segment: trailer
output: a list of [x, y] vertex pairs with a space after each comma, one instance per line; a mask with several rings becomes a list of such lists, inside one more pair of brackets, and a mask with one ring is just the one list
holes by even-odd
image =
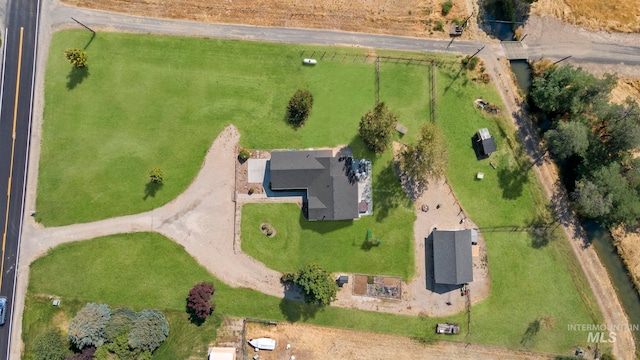
[[439, 334], [446, 334], [451, 335], [460, 333], [459, 332], [459, 325], [456, 323], [440, 323], [442, 324], [437, 324], [436, 329], [436, 333]]

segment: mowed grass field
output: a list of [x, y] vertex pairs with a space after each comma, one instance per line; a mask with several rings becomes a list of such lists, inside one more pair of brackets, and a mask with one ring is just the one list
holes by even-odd
[[[318, 56], [323, 52], [340, 54], [332, 61], [322, 61], [315, 67], [302, 66], [303, 46], [160, 36], [100, 33], [88, 45], [88, 71], [74, 72], [62, 53], [67, 48], [82, 48], [91, 40], [89, 33], [81, 31], [62, 31], [54, 34], [50, 49], [45, 86], [44, 124], [37, 199], [37, 220], [48, 226], [85, 222], [146, 211], [166, 203], [185, 190], [199, 169], [207, 150], [219, 132], [231, 123], [240, 129], [242, 146], [259, 149], [305, 148], [355, 143], [355, 148], [363, 148], [356, 131], [362, 115], [376, 104], [376, 66], [371, 60], [364, 62], [366, 49], [312, 47]], [[418, 75], [427, 69], [423, 66], [383, 67], [382, 100], [398, 113], [414, 135], [428, 115], [428, 80]], [[302, 129], [295, 130], [284, 121], [285, 107], [296, 89], [307, 87], [314, 94], [314, 105], [310, 118]], [[149, 169], [160, 167], [165, 173], [164, 186], [154, 194], [145, 193]], [[307, 48], [305, 57], [312, 51]]]
[[[190, 356], [205, 356], [208, 345], [215, 341], [215, 330], [223, 315], [243, 316], [286, 321], [301, 321], [322, 325], [415, 336], [433, 337], [433, 329], [437, 320], [360, 311], [329, 307], [322, 309], [265, 295], [252, 290], [232, 288], [217, 280], [185, 252], [183, 248], [163, 236], [153, 233], [136, 233], [119, 235], [60, 245], [31, 265], [29, 288], [23, 322], [23, 338], [26, 348], [26, 359], [32, 359], [33, 339], [48, 328], [57, 327], [66, 332], [70, 319], [88, 302], [108, 303], [113, 308], [126, 306], [138, 311], [144, 308], [160, 309], [170, 321], [170, 334], [166, 342], [158, 349], [153, 358], [170, 360], [186, 359]], [[208, 319], [201, 327], [191, 324], [185, 311], [186, 297], [190, 288], [200, 281], [212, 281], [215, 285], [216, 316]], [[50, 295], [62, 298], [61, 307], [51, 307]]]
[[[473, 82], [468, 74], [462, 72], [457, 76], [459, 65], [446, 64], [437, 70], [437, 123], [445, 136], [450, 158], [447, 177], [466, 213], [480, 228], [488, 246], [488, 259], [491, 281], [491, 291], [488, 299], [472, 308], [472, 333], [464, 339], [474, 342], [563, 353], [573, 345], [585, 346], [586, 334], [566, 332], [567, 325], [582, 321], [589, 323], [602, 321], [596, 302], [568, 244], [559, 230], [555, 229], [548, 244], [542, 244], [530, 235], [529, 228], [546, 209], [546, 201], [521, 147], [512, 124], [504, 116], [489, 116], [476, 109], [472, 101], [479, 97], [500, 105], [500, 97], [493, 87]], [[360, 233], [349, 233], [367, 221], [366, 217], [356, 221], [352, 227], [324, 234], [320, 230], [325, 224], [296, 221], [296, 215], [301, 211], [293, 204], [248, 204], [243, 207], [242, 228], [242, 246], [244, 251], [278, 271], [292, 271], [307, 263], [318, 263], [333, 271], [355, 272], [370, 268], [367, 258], [377, 262], [377, 250], [388, 260], [396, 258], [396, 252], [383, 242], [379, 248], [361, 248], [360, 253], [347, 250], [360, 246], [366, 233], [361, 228], [359, 241], [349, 241]], [[488, 127], [499, 148], [489, 159], [478, 161], [472, 146], [472, 137], [481, 127]], [[279, 233], [273, 238], [267, 238], [258, 230], [261, 222], [271, 222]], [[540, 321], [552, 323], [534, 333], [529, 328]], [[375, 235], [378, 223], [372, 221], [362, 228], [371, 227]], [[476, 178], [477, 172], [484, 172], [485, 178], [479, 182]], [[489, 162], [496, 164], [495, 170]]]

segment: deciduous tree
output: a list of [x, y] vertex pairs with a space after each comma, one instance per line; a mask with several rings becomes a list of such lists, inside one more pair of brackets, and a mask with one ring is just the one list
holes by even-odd
[[308, 118], [310, 114], [313, 104], [313, 96], [308, 89], [298, 89], [294, 94], [290, 100], [287, 108], [286, 117], [288, 122], [294, 126], [298, 127], [302, 127]]
[[617, 80], [615, 76], [606, 74], [601, 80], [584, 70], [570, 66], [562, 66], [549, 68], [543, 72], [542, 76], [534, 78], [532, 85], [531, 96], [536, 106], [548, 113], [554, 118], [558, 115], [569, 114], [573, 115], [584, 113], [593, 108], [607, 103], [609, 94]]
[[448, 154], [442, 133], [433, 123], [426, 123], [421, 130], [420, 137], [416, 143], [408, 145], [401, 153], [399, 159], [399, 165], [403, 176], [413, 185], [414, 189], [420, 191], [425, 188], [430, 178], [438, 179], [444, 176], [448, 162]]
[[215, 309], [215, 304], [211, 300], [215, 292], [214, 284], [210, 283], [204, 282], [195, 285], [189, 292], [187, 299], [187, 308], [192, 317], [192, 321], [197, 321], [195, 322], [204, 321]]
[[393, 132], [398, 120], [397, 116], [382, 102], [379, 102], [374, 109], [366, 113], [361, 119], [359, 126], [359, 135], [370, 149], [377, 154], [383, 153], [388, 147], [391, 141], [393, 134]]
[[77, 353], [72, 355], [68, 355], [65, 359], [66, 360], [93, 360], [96, 350], [96, 348], [92, 346], [88, 347], [86, 347], [79, 353]]
[[338, 287], [331, 274], [315, 264], [307, 265], [296, 273], [288, 273], [283, 275], [283, 281], [291, 281], [299, 287], [304, 293], [306, 302], [322, 306], [326, 306], [336, 299]]
[[555, 154], [558, 158], [563, 160], [575, 154], [575, 155], [584, 156], [589, 146], [589, 129], [583, 124], [577, 121], [564, 121], [559, 123], [557, 128], [548, 131], [544, 136], [551, 152]]

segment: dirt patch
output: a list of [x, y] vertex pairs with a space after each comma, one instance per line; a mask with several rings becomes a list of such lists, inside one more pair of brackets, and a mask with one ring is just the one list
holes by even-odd
[[640, 79], [624, 78], [620, 78], [617, 83], [615, 88], [612, 90], [610, 98], [612, 102], [618, 103], [622, 103], [628, 96], [637, 101], [640, 101]]
[[256, 352], [251, 348], [247, 350], [249, 358], [258, 353], [260, 360], [288, 360], [294, 355], [296, 359], [315, 360], [340, 359], [361, 360], [414, 359], [430, 359], [434, 358], [451, 359], [471, 359], [484, 360], [501, 358], [510, 359], [553, 359], [550, 355], [525, 351], [519, 351], [460, 343], [456, 343], [443, 341], [430, 344], [423, 344], [408, 337], [353, 331], [298, 324], [282, 323], [274, 326], [255, 323], [246, 323], [246, 339], [268, 337], [276, 340], [276, 349], [272, 351], [262, 351]]
[[632, 280], [635, 285], [637, 291], [640, 293], [640, 228], [633, 232], [628, 232], [621, 228], [612, 229], [612, 235], [616, 243], [614, 243], [626, 266], [631, 275]]
[[569, 23], [589, 29], [594, 30], [599, 30], [631, 33], [640, 31], [640, 8], [637, 1], [619, 0], [565, 0], [561, 1], [555, 0], [539, 0], [532, 5], [531, 9], [531, 13], [537, 15], [551, 15]]
[[52, 322], [57, 325], [57, 328], [64, 334], [66, 334], [68, 330], [71, 321], [71, 317], [64, 311], [63, 311], [56, 313], [53, 317]]
[[[423, 37], [427, 36], [431, 37], [448, 38], [449, 25], [454, 19], [463, 20], [471, 14], [467, 1], [456, 0], [448, 16], [441, 15], [441, 0], [324, 0], [308, 1], [286, 0], [229, 0], [214, 2], [207, 0], [175, 0], [171, 1], [157, 0], [66, 0], [62, 2], [70, 5], [144, 16], [222, 23], [243, 24], [267, 26], [331, 29], [350, 31]], [[465, 32], [463, 38], [472, 37], [472, 32]], [[440, 21], [443, 29], [438, 31]]]

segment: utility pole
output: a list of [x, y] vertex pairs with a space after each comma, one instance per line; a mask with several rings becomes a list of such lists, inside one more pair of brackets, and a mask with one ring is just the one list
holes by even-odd
[[463, 26], [463, 30], [465, 28], [467, 23], [474, 14], [474, 10], [471, 15], [464, 20], [463, 24], [462, 28]]
[[473, 58], [474, 57], [481, 51], [486, 47], [484, 45], [483, 47], [477, 50], [469, 59]]
[[553, 63], [553, 65], [557, 64], [563, 61], [572, 57], [570, 54], [569, 56], [568, 56]]
[[88, 26], [84, 24], [72, 17], [71, 18], [71, 19], [83, 27], [90, 31], [95, 35], [97, 33], [92, 29], [88, 27]]

